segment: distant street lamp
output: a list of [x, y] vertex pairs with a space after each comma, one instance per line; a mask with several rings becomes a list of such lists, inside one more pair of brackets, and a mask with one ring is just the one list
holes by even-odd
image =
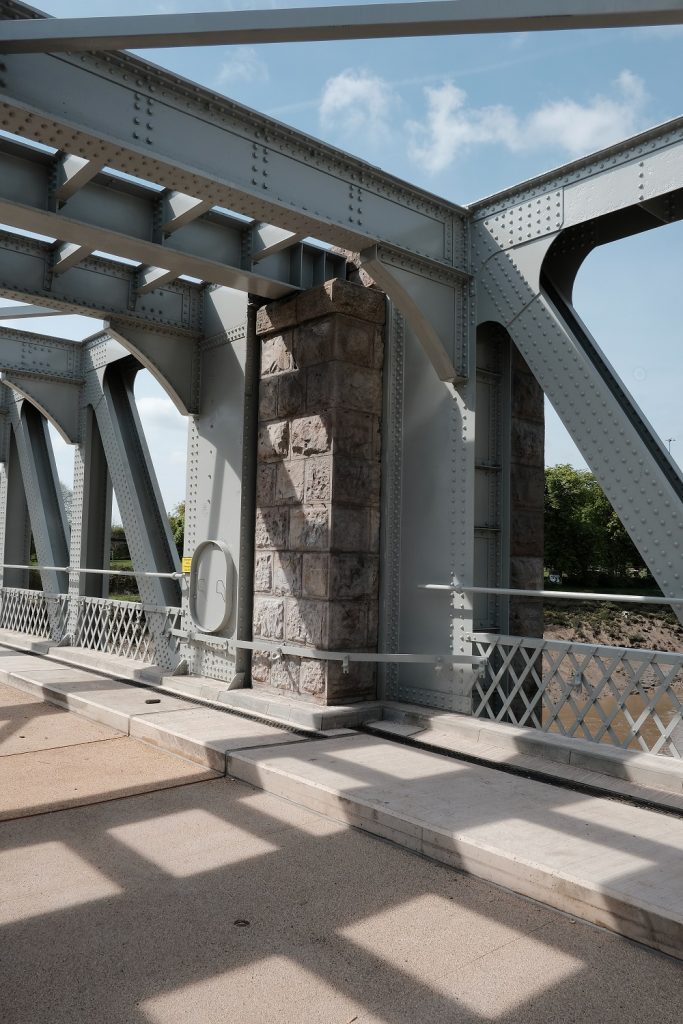
[[674, 442], [677, 440], [674, 438], [667, 438], [669, 439], [665, 439], [668, 446], [668, 451], [670, 455], [671, 453], [671, 446], [672, 442]]

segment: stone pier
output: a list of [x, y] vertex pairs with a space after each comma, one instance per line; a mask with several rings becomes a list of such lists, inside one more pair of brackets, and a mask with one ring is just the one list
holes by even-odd
[[[256, 319], [261, 355], [255, 549], [253, 638], [327, 651], [376, 651], [378, 626], [380, 460], [385, 297], [379, 291], [335, 279], [318, 288], [261, 308]], [[376, 673], [373, 665], [352, 662], [346, 674], [339, 661], [257, 652], [252, 659], [252, 686], [326, 704], [344, 704], [376, 697]]]

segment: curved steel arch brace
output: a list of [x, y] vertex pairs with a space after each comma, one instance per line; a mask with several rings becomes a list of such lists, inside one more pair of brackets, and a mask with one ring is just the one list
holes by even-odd
[[144, 367], [148, 369], [169, 396], [180, 413], [186, 416], [199, 413], [199, 342], [195, 340], [166, 334], [145, 328], [121, 324], [114, 320], [109, 323], [106, 334], [118, 342], [128, 351], [135, 356]]
[[[479, 322], [494, 319], [506, 327], [600, 484], [665, 595], [680, 597], [683, 574], [683, 484], [680, 473], [626, 388], [580, 320], [567, 294], [582, 259], [571, 258], [571, 272], [565, 262], [561, 286], [552, 281], [553, 259], [546, 259], [552, 247], [560, 245], [563, 224], [582, 225], [580, 191], [584, 191], [584, 226], [590, 236], [591, 220], [623, 211], [622, 235], [644, 229], [641, 215], [633, 216], [635, 198], [642, 195], [644, 204], [678, 191], [683, 170], [673, 158], [678, 145], [644, 159], [627, 160], [608, 170], [596, 163], [594, 178], [588, 173], [582, 182], [559, 186], [530, 201], [510, 203], [510, 207], [480, 221], [475, 227], [475, 252], [478, 260]], [[593, 244], [584, 246], [584, 256], [597, 242], [593, 233]], [[660, 215], [651, 226], [664, 222]]]

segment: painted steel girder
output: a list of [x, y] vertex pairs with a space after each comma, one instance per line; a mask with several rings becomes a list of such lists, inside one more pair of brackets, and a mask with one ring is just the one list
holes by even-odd
[[131, 327], [111, 320], [107, 330], [107, 335], [117, 341], [151, 372], [167, 393], [178, 410], [185, 416], [199, 413], [199, 368], [200, 364], [199, 341], [182, 338], [171, 338], [147, 328]]
[[[163, 192], [98, 172], [100, 163], [72, 157], [92, 173], [74, 174], [69, 182], [68, 202], [60, 200], [59, 173], [68, 155], [54, 157], [31, 147], [0, 139], [0, 220], [8, 225], [61, 240], [52, 267], [53, 274], [62, 274], [98, 249], [141, 264], [135, 288], [140, 295], [184, 274], [209, 282], [248, 291], [273, 300], [293, 291], [300, 283], [296, 260], [300, 261], [312, 278], [318, 270], [320, 284], [324, 280], [325, 256], [329, 265], [344, 266], [343, 257], [330, 255], [312, 244], [299, 243], [291, 254], [282, 252], [288, 245], [258, 248], [259, 235], [253, 239], [257, 249], [257, 264], [251, 260], [252, 226], [223, 212], [207, 210], [207, 202], [176, 192]], [[297, 237], [289, 233], [288, 246], [297, 242]], [[275, 253], [282, 253], [278, 259], [266, 258]]]
[[[100, 436], [135, 571], [177, 573], [180, 568], [154, 469], [136, 408], [133, 385], [136, 368], [132, 360], [129, 366], [124, 361], [95, 369], [88, 374], [87, 396], [94, 409]], [[138, 584], [143, 605], [162, 606], [179, 604], [180, 594], [177, 580], [139, 577]]]
[[80, 426], [79, 405], [83, 381], [71, 382], [65, 380], [53, 379], [13, 371], [2, 373], [2, 381], [33, 406], [48, 420], [52, 423], [67, 444], [77, 444], [80, 440]]
[[[315, 237], [355, 253], [379, 241], [463, 270], [466, 262], [463, 210], [345, 153], [126, 54], [65, 56], [37, 55], [6, 55], [0, 98], [2, 125], [6, 131], [32, 138], [61, 151], [98, 162], [193, 197], [307, 237]], [[70, 97], [68, 115], [64, 111], [64, 96]], [[259, 262], [259, 272], [265, 276], [264, 260]]]
[[683, 181], [680, 123], [651, 132], [552, 175], [547, 175], [478, 205], [473, 235], [473, 253], [478, 272], [479, 321], [492, 320], [502, 323], [527, 361], [666, 596], [680, 596], [683, 567], [683, 479], [666, 450], [571, 305], [571, 290], [577, 269], [593, 245], [673, 221], [683, 215], [680, 197]]
[[13, 2], [5, 8], [18, 11], [25, 20], [0, 23], [0, 51], [11, 52], [99, 51], [135, 48], [390, 38], [504, 32], [518, 32], [679, 24], [683, 16], [678, 0], [554, 0], [550, 11], [546, 0], [509, 0], [504, 4], [483, 0], [439, 0], [435, 2], [367, 4], [300, 9], [241, 11], [199, 14], [165, 14], [110, 17], [28, 20], [34, 13]]
[[[9, 405], [9, 412], [38, 561], [38, 565], [59, 567], [69, 565], [69, 531], [46, 418], [35, 408], [17, 397]], [[66, 592], [68, 581], [67, 574], [50, 568], [40, 570], [43, 589], [46, 594], [53, 595]]]
[[41, 299], [59, 312], [82, 314], [107, 319], [110, 315], [127, 324], [151, 326], [158, 331], [192, 338], [199, 336], [203, 289], [192, 282], [176, 281], [143, 296], [135, 295], [135, 270], [125, 264], [93, 256], [82, 261], [65, 274], [57, 276], [52, 275], [53, 244], [0, 230], [0, 294], [18, 301], [31, 303]]
[[46, 379], [74, 383], [82, 383], [82, 364], [81, 355], [82, 347], [79, 343], [10, 328], [0, 327], [0, 371], [26, 373], [40, 376]]
[[439, 378], [453, 385], [462, 383], [468, 378], [467, 311], [469, 292], [469, 277], [439, 265], [432, 266], [430, 274], [426, 275], [424, 261], [418, 263], [402, 254], [398, 254], [376, 245], [360, 254], [360, 264], [403, 313], [423, 347]]

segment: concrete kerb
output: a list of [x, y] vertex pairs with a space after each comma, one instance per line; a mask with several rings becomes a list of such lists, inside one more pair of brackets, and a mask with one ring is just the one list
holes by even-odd
[[588, 879], [538, 862], [505, 849], [504, 838], [497, 848], [447, 828], [438, 828], [405, 812], [388, 808], [391, 800], [383, 800], [381, 806], [365, 799], [356, 792], [351, 796], [312, 777], [303, 763], [301, 776], [271, 763], [263, 763], [267, 752], [235, 752], [228, 756], [228, 775], [326, 816], [338, 820], [440, 862], [657, 949], [679, 959], [683, 958], [683, 918], [673, 913], [669, 916], [662, 910], [627, 892], [623, 893], [609, 886], [597, 885]]
[[[389, 723], [404, 724], [411, 727], [411, 731], [402, 734], [419, 739], [420, 730], [437, 729], [455, 738], [482, 747], [482, 758], [486, 759], [484, 748], [495, 747], [512, 755], [521, 753], [547, 761], [583, 769], [645, 787], [679, 795], [683, 794], [683, 761], [662, 755], [623, 749], [582, 739], [469, 717], [450, 712], [433, 711], [395, 703], [386, 703], [383, 707], [382, 719], [372, 723], [373, 728], [380, 728]], [[457, 750], [457, 742], [451, 749]]]

